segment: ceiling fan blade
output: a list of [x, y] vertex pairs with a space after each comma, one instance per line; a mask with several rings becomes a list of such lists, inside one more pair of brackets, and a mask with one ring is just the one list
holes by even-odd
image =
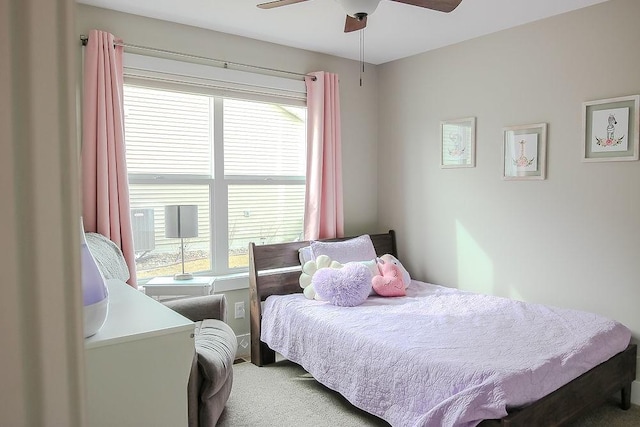
[[452, 11], [460, 4], [462, 0], [391, 0], [393, 1], [406, 4], [420, 7], [434, 10], [447, 13]]
[[257, 7], [263, 9], [269, 9], [284, 6], [307, 1], [309, 0], [275, 0], [277, 1], [272, 1], [264, 3], [258, 4]]
[[344, 32], [346, 33], [360, 30], [366, 27], [367, 19], [366, 15], [364, 18], [360, 19], [354, 18], [348, 15], [346, 17]]

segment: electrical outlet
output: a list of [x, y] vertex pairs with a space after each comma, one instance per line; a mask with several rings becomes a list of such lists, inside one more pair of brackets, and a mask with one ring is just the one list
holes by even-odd
[[244, 301], [240, 301], [242, 302], [236, 302], [235, 305], [235, 318], [237, 319], [241, 318], [245, 318], [245, 305]]

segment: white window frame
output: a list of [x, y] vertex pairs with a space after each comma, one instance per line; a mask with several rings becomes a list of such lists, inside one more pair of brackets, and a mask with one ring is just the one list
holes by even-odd
[[252, 176], [224, 175], [223, 101], [225, 98], [259, 102], [271, 102], [285, 105], [306, 106], [306, 87], [303, 81], [257, 74], [147, 56], [124, 53], [125, 85], [143, 86], [155, 89], [179, 91], [212, 96], [213, 118], [211, 123], [213, 139], [212, 150], [213, 161], [211, 175], [139, 174], [129, 174], [129, 184], [155, 184], [178, 185], [183, 184], [208, 185], [209, 191], [210, 215], [209, 215], [211, 270], [197, 273], [218, 276], [246, 272], [248, 267], [229, 268], [228, 209], [228, 189], [230, 185], [266, 185], [300, 185], [305, 183], [306, 177], [294, 176]]

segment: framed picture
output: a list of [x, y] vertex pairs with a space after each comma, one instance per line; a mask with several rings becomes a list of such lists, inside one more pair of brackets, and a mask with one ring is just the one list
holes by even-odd
[[583, 103], [583, 161], [588, 162], [617, 161], [631, 161], [639, 159], [639, 111], [640, 95], [632, 95], [623, 97], [593, 101]]
[[546, 176], [546, 147], [547, 123], [541, 123], [539, 124], [525, 125], [508, 127], [504, 128], [503, 155], [503, 179], [508, 180], [544, 180]]
[[475, 117], [443, 121], [442, 120], [440, 128], [441, 156], [441, 168], [475, 167], [475, 127], [476, 121]]

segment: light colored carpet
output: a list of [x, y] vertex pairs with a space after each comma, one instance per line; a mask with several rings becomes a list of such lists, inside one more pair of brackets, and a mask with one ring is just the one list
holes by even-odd
[[[286, 360], [282, 360], [272, 365], [260, 368], [247, 362], [234, 365], [234, 382], [230, 398], [218, 423], [218, 427], [281, 427], [390, 426], [386, 422], [354, 407], [339, 394], [330, 390], [319, 383], [299, 366]], [[571, 425], [571, 427], [621, 427], [640, 426], [640, 407], [633, 405], [629, 411], [620, 410], [615, 401], [611, 400]]]

